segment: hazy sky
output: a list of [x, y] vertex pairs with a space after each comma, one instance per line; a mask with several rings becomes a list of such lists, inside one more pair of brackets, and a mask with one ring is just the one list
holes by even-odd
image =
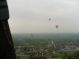
[[[79, 0], [7, 0], [8, 2], [10, 14], [9, 25], [10, 23], [11, 32], [16, 33], [57, 33], [61, 32], [59, 33], [66, 32], [64, 33], [71, 32], [79, 32]], [[57, 25], [59, 25], [59, 28], [57, 29], [54, 27]], [[50, 21], [47, 19], [51, 18], [52, 20]]]

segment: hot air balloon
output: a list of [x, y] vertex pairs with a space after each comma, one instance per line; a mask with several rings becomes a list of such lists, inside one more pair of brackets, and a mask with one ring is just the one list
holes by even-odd
[[60, 26], [56, 25], [56, 29], [60, 28], [58, 27]]
[[49, 21], [51, 21], [51, 18], [49, 18]]

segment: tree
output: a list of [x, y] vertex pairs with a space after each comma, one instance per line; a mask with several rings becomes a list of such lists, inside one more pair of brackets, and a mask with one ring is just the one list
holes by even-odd
[[74, 52], [72, 56], [72, 59], [79, 59], [79, 50], [78, 50]]

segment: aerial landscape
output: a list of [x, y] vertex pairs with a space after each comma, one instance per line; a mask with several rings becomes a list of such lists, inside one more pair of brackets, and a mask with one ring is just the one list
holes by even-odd
[[14, 42], [16, 52], [17, 58], [18, 59], [78, 59], [79, 57], [79, 42], [78, 44], [79, 40], [79, 34], [77, 33], [57, 33], [59, 34], [55, 33], [46, 33], [36, 34], [38, 33], [34, 34], [36, 33], [33, 33], [29, 34], [14, 34], [12, 35]]
[[9, 10], [10, 8], [10, 13], [11, 19], [10, 17], [9, 23], [11, 31], [14, 44], [14, 46], [16, 54], [17, 59], [79, 59], [79, 26], [78, 28], [79, 22], [79, 1], [77, 0], [8, 0]]

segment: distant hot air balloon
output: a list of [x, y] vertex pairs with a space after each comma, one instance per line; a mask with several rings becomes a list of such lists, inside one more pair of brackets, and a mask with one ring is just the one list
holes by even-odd
[[49, 18], [49, 21], [51, 21], [51, 18]]
[[60, 28], [58, 27], [60, 26], [56, 25], [56, 29]]

